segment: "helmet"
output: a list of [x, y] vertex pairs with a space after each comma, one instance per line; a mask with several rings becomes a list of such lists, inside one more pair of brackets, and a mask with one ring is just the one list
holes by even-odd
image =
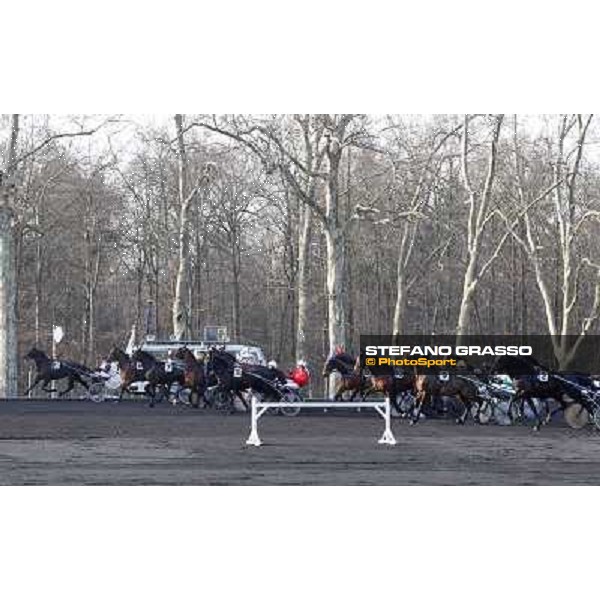
[[278, 367], [276, 361], [272, 360], [270, 360], [267, 365], [269, 368], [273, 369], [277, 369]]
[[300, 360], [297, 362], [297, 366], [305, 368], [307, 367], [307, 365], [306, 361], [302, 360]]

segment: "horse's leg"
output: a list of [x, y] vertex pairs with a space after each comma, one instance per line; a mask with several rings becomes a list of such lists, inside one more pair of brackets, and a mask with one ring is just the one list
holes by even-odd
[[391, 394], [390, 401], [392, 402], [395, 409], [399, 416], [401, 416], [401, 408], [400, 403], [398, 397], [399, 391], [397, 387], [396, 379], [394, 378], [391, 389]]
[[239, 398], [239, 399], [247, 412], [249, 410], [249, 406], [244, 397], [241, 389], [237, 389], [233, 391], [231, 389], [229, 392], [229, 414], [236, 414], [235, 401], [235, 397]]
[[510, 399], [508, 407], [508, 415], [511, 421], [511, 424], [514, 424], [518, 419], [514, 419], [515, 413], [515, 407], [518, 412], [520, 403], [522, 406], [523, 401], [521, 397], [522, 395], [520, 391], [515, 394], [515, 396]]
[[190, 389], [190, 405], [194, 408], [199, 408], [200, 396], [199, 390], [196, 386], [192, 386]]
[[471, 399], [466, 397], [459, 394], [460, 400], [463, 405], [464, 409], [462, 415], [456, 419], [456, 424], [464, 425], [471, 408]]
[[74, 383], [75, 379], [71, 374], [68, 378], [68, 383], [67, 387], [64, 391], [59, 393], [60, 398], [61, 397], [65, 395], [69, 392], [74, 389]]
[[42, 387], [42, 390], [48, 393], [52, 393], [56, 391], [54, 388], [48, 388], [48, 385], [54, 381], [55, 380], [44, 378], [44, 383]]
[[417, 392], [415, 400], [415, 406], [414, 410], [413, 415], [410, 421], [411, 425], [416, 424], [419, 420], [423, 405], [426, 399], [427, 391], [421, 390]]
[[[249, 410], [249, 405], [244, 396], [242, 392], [242, 390], [237, 390], [237, 392], [236, 392], [242, 403], [246, 412], [250, 411]], [[233, 408], [233, 404], [232, 402], [232, 406]]]
[[343, 381], [339, 384], [333, 399], [335, 401], [340, 401], [344, 398], [342, 398], [342, 394], [346, 391], [344, 382]]
[[199, 397], [202, 401], [202, 407], [205, 408], [209, 407], [209, 403], [207, 397], [207, 386], [205, 381], [199, 388]]
[[532, 397], [527, 397], [525, 400], [531, 408], [534, 415], [535, 420], [535, 424], [532, 431], [539, 431], [542, 424], [541, 419], [534, 401]]
[[365, 401], [369, 395], [373, 393], [374, 389], [371, 383], [368, 383], [362, 387], [361, 392], [361, 397], [363, 401]]
[[25, 391], [25, 395], [28, 395], [44, 378], [41, 374], [37, 374], [35, 379], [31, 386]]
[[557, 413], [565, 410], [568, 404], [563, 398], [562, 394], [558, 394], [551, 397], [558, 403], [559, 406], [551, 410], [549, 410], [544, 424], [548, 424]]
[[149, 408], [153, 408], [155, 404], [155, 398], [156, 390], [155, 385], [153, 382], [149, 382], [146, 387], [146, 391], [149, 395], [150, 400], [149, 403]]

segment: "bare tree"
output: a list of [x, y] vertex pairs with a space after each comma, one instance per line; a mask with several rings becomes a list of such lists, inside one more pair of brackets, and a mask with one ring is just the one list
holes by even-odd
[[[407, 163], [407, 170], [396, 174], [401, 180], [401, 189], [394, 189], [393, 193], [400, 197], [396, 207], [393, 222], [399, 221], [398, 254], [396, 266], [396, 297], [393, 321], [393, 334], [398, 335], [403, 333], [405, 325], [405, 312], [408, 295], [412, 287], [422, 275], [424, 269], [448, 247], [452, 239], [451, 235], [432, 248], [425, 260], [420, 257], [418, 272], [411, 275], [410, 268], [414, 262], [414, 253], [417, 241], [418, 230], [422, 220], [431, 189], [438, 177], [444, 157], [438, 155], [449, 140], [459, 132], [463, 125], [458, 125], [448, 131], [436, 130], [429, 140], [424, 134], [423, 138], [424, 148], [406, 148], [407, 157], [403, 162]], [[409, 143], [402, 138], [400, 125], [392, 124], [390, 128], [395, 132], [395, 143], [398, 147], [393, 150], [393, 163], [401, 161], [401, 149]], [[416, 182], [411, 189], [405, 180], [406, 176], [410, 179], [414, 178]]]
[[[529, 210], [523, 212], [523, 233], [513, 227], [509, 229], [530, 260], [534, 270], [536, 283], [542, 300], [548, 333], [552, 336], [555, 356], [562, 366], [567, 366], [574, 356], [583, 339], [600, 316], [600, 266], [588, 256], [581, 256], [581, 249], [577, 242], [585, 227], [600, 217], [600, 211], [593, 207], [583, 205], [578, 194], [581, 184], [581, 169], [586, 138], [593, 115], [562, 115], [559, 122], [556, 153], [553, 163], [551, 188], [553, 192], [552, 217], [541, 215], [535, 221]], [[548, 274], [544, 273], [542, 251], [545, 247], [542, 238], [542, 227], [553, 226], [553, 235], [546, 239], [545, 244], [556, 242], [560, 259], [560, 268], [554, 272], [561, 274], [557, 291], [559, 298], [558, 309], [553, 301]], [[518, 135], [517, 120], [515, 115], [513, 140], [517, 195], [522, 206], [529, 204], [532, 193], [527, 183]], [[593, 302], [578, 324], [575, 321], [575, 309], [580, 305], [581, 285], [581, 275], [584, 270], [591, 273], [593, 284]], [[571, 148], [566, 147], [571, 137]]]
[[504, 115], [493, 116], [492, 131], [486, 173], [483, 185], [479, 190], [475, 188], [470, 172], [468, 155], [469, 149], [469, 126], [472, 120], [471, 115], [465, 115], [463, 128], [462, 159], [463, 181], [467, 196], [468, 209], [467, 228], [467, 264], [463, 279], [463, 287], [458, 320], [456, 329], [457, 339], [466, 334], [475, 290], [482, 277], [500, 252], [501, 246], [497, 245], [491, 256], [484, 264], [480, 265], [483, 235], [495, 213], [490, 209], [492, 189], [496, 175], [498, 143]]
[[195, 202], [202, 187], [208, 185], [210, 180], [211, 166], [206, 164], [202, 175], [192, 187], [188, 189], [189, 172], [187, 155], [184, 137], [183, 119], [181, 114], [176, 114], [175, 118], [178, 164], [178, 187], [180, 208], [179, 219], [179, 233], [178, 266], [176, 278], [172, 312], [174, 338], [180, 340], [190, 335], [191, 304], [190, 299], [191, 288], [190, 243], [190, 219], [191, 205]]

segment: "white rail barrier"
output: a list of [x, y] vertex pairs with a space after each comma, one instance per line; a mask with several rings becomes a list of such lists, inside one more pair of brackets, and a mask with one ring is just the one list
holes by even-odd
[[[373, 408], [382, 416], [385, 422], [385, 428], [382, 437], [378, 440], [378, 444], [394, 445], [397, 443], [391, 429], [391, 412], [389, 399], [386, 398], [380, 401], [358, 402], [340, 402], [332, 401], [302, 402], [300, 405], [302, 410], [316, 408], [351, 408], [355, 409], [366, 408]], [[251, 402], [251, 431], [246, 443], [248, 445], [259, 446], [262, 444], [258, 432], [258, 421], [263, 414], [270, 408], [290, 408], [290, 402], [259, 402], [254, 395]]]

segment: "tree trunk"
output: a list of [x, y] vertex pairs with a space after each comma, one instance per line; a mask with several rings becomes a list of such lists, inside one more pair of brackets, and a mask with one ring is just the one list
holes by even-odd
[[476, 193], [472, 185], [468, 165], [468, 136], [469, 116], [465, 114], [462, 147], [462, 170], [464, 185], [468, 198], [469, 211], [467, 223], [467, 240], [468, 262], [463, 279], [463, 288], [458, 320], [456, 328], [456, 344], [460, 343], [462, 336], [466, 335], [475, 289], [485, 271], [497, 257], [507, 236], [503, 237], [486, 263], [479, 267], [481, 247], [480, 242], [489, 220], [490, 213], [489, 209], [492, 187], [495, 179], [498, 141], [503, 119], [503, 114], [496, 118], [490, 145], [485, 182], [480, 193]]
[[0, 201], [0, 399], [17, 395], [17, 361], [16, 338], [15, 299], [14, 293], [15, 289], [14, 240], [13, 222], [14, 214], [8, 203], [7, 191], [1, 190], [5, 196]]
[[456, 343], [459, 344], [463, 336], [466, 335], [469, 323], [469, 318], [471, 311], [474, 288], [474, 284], [476, 273], [476, 264], [478, 252], [477, 247], [475, 247], [475, 252], [469, 252], [469, 259], [468, 264], [463, 281], [463, 289], [456, 331]]
[[7, 147], [6, 160], [4, 167], [6, 179], [4, 187], [0, 181], [0, 399], [18, 395], [18, 347], [16, 305], [16, 277], [14, 212], [12, 206], [16, 152], [19, 130], [19, 115], [13, 114], [11, 124], [11, 132]]
[[406, 283], [403, 272], [404, 270], [401, 265], [401, 261], [398, 261], [398, 270], [396, 286], [396, 300], [394, 312], [393, 331], [394, 336], [402, 335], [404, 332], [404, 325], [406, 302]]
[[344, 297], [345, 259], [345, 231], [339, 220], [339, 172], [342, 150], [340, 140], [343, 134], [343, 128], [340, 136], [329, 139], [327, 149], [327, 154], [329, 165], [327, 176], [326, 195], [326, 218], [324, 230], [327, 249], [327, 275], [328, 325], [330, 353], [334, 351], [337, 346], [346, 347], [346, 321]]
[[301, 211], [302, 219], [299, 230], [298, 259], [298, 268], [297, 279], [298, 283], [297, 302], [298, 309], [297, 316], [296, 339], [296, 361], [307, 360], [307, 336], [308, 314], [308, 282], [310, 271], [310, 254], [312, 210], [308, 205], [304, 205]]
[[233, 232], [234, 237], [231, 256], [232, 260], [233, 296], [233, 320], [233, 336], [234, 340], [239, 341], [241, 334], [241, 320], [240, 297], [240, 251], [236, 240], [237, 232]]
[[[37, 236], [36, 245], [35, 282], [34, 315], [35, 341], [36, 348], [40, 346], [41, 314], [42, 281], [43, 277], [42, 258], [42, 243], [41, 236]], [[36, 206], [35, 213], [35, 221], [38, 228], [40, 227], [40, 223], [39, 206]]]
[[175, 339], [180, 340], [189, 335], [189, 306], [186, 306], [188, 299], [189, 279], [189, 240], [188, 221], [189, 203], [186, 198], [187, 188], [187, 160], [183, 135], [182, 114], [176, 114], [175, 121], [177, 134], [178, 150], [179, 179], [178, 186], [180, 205], [179, 234], [179, 243], [178, 266], [172, 311], [173, 327], [173, 334]]
[[344, 237], [339, 230], [326, 228], [325, 233], [327, 248], [327, 284], [328, 328], [330, 352], [338, 346], [345, 347], [346, 343], [344, 292], [343, 277], [344, 277], [345, 257]]

